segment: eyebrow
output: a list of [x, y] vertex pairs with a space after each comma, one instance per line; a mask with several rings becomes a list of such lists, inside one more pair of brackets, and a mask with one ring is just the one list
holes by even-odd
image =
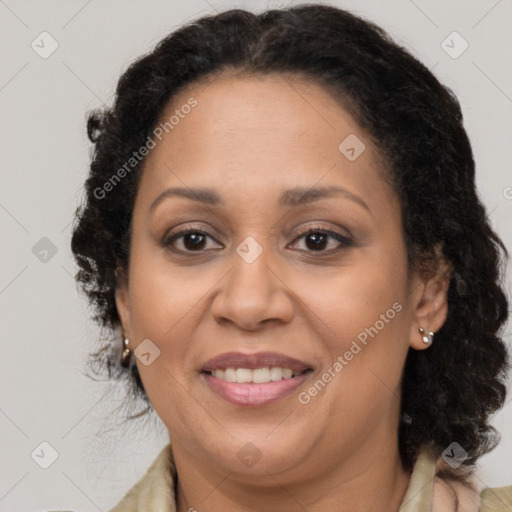
[[[297, 207], [323, 199], [341, 196], [359, 205], [371, 213], [370, 209], [363, 199], [344, 188], [337, 186], [310, 188], [296, 187], [283, 191], [279, 199], [279, 206]], [[165, 190], [154, 200], [150, 207], [149, 211], [152, 212], [163, 200], [174, 196], [187, 198], [201, 203], [213, 206], [225, 206], [225, 203], [220, 196], [215, 190], [206, 188], [195, 188], [173, 187]]]

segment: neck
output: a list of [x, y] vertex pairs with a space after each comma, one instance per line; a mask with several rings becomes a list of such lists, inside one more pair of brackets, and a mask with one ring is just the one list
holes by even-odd
[[309, 469], [301, 478], [288, 479], [286, 475], [273, 475], [269, 473], [256, 477], [245, 478], [208, 466], [204, 461], [196, 460], [178, 444], [173, 443], [178, 479], [176, 492], [177, 512], [196, 510], [203, 512], [222, 512], [234, 510], [241, 512], [259, 510], [289, 512], [301, 509], [316, 512], [328, 510], [363, 512], [370, 510], [382, 510], [384, 503], [386, 511], [398, 511], [409, 484], [410, 475], [403, 469], [399, 456], [397, 442], [377, 443], [368, 443], [349, 456], [339, 458], [334, 465], [319, 464], [318, 468], [308, 462], [302, 466]]

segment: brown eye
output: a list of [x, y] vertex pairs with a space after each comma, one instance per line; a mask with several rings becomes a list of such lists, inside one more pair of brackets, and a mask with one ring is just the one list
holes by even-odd
[[[305, 241], [306, 251], [311, 252], [318, 252], [324, 254], [331, 254], [339, 251], [346, 247], [351, 245], [351, 240], [348, 238], [336, 232], [328, 230], [316, 228], [310, 228], [294, 240], [304, 239]], [[339, 243], [333, 243], [334, 247], [327, 249], [330, 239]]]
[[[298, 236], [294, 241], [304, 239], [306, 248], [300, 250], [312, 253], [318, 253], [321, 255], [332, 254], [352, 245], [351, 240], [347, 237], [333, 231], [319, 228], [311, 228]], [[162, 247], [167, 247], [174, 251], [183, 253], [202, 252], [208, 250], [208, 239], [215, 241], [215, 239], [205, 232], [197, 229], [190, 229], [185, 229], [165, 238], [162, 242]], [[333, 247], [328, 248], [330, 242]], [[177, 246], [179, 241], [182, 247]]]
[[[171, 246], [179, 251], [186, 252], [197, 252], [205, 250], [205, 246], [207, 245], [207, 238], [214, 239], [205, 232], [195, 229], [194, 230], [188, 229], [187, 230], [183, 230], [165, 239], [162, 244], [166, 247]], [[181, 240], [182, 245], [181, 249], [176, 247], [176, 242]]]

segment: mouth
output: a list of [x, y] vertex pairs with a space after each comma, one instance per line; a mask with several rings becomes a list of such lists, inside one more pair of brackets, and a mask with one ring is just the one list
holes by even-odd
[[200, 373], [208, 388], [221, 398], [231, 403], [242, 406], [257, 406], [266, 405], [277, 401], [289, 395], [306, 381], [314, 370], [311, 364], [284, 355], [270, 352], [253, 354], [233, 353], [235, 352], [222, 355], [210, 360], [201, 368]]
[[[232, 382], [228, 381], [223, 378], [217, 377], [210, 372], [201, 372], [201, 376], [204, 380], [207, 386], [216, 396], [221, 398], [226, 401], [239, 406], [264, 406], [281, 400], [288, 396], [296, 390], [309, 378], [313, 371], [312, 369], [308, 369], [295, 376], [293, 374], [288, 378], [283, 376], [278, 380], [269, 380], [265, 382], [254, 382], [253, 380], [246, 382]], [[260, 378], [267, 378], [266, 373], [270, 373], [275, 368], [263, 368], [252, 371], [247, 369], [227, 369], [228, 376], [229, 378], [232, 370], [235, 375], [240, 375], [241, 380], [247, 379], [256, 372], [256, 380], [258, 380], [258, 370], [265, 374]], [[274, 371], [274, 378], [277, 378], [278, 371]], [[278, 368], [281, 374], [283, 369]]]

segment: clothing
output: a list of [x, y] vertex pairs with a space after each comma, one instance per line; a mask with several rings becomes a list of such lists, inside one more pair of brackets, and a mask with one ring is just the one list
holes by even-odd
[[[437, 461], [429, 449], [424, 445], [419, 453], [411, 475], [409, 485], [400, 508], [400, 512], [512, 512], [512, 485], [499, 488], [489, 488], [478, 490], [478, 479], [475, 475], [468, 485], [446, 481], [436, 475], [444, 466], [443, 458]], [[110, 512], [176, 512], [174, 488], [176, 473], [170, 442], [162, 450], [141, 479], [128, 491], [124, 497]]]

